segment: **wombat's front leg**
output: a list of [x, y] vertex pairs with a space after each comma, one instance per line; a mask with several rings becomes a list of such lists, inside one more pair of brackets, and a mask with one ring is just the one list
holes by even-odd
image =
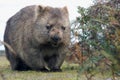
[[57, 72], [61, 72], [62, 70], [60, 68], [64, 60], [65, 56], [65, 54], [58, 54], [53, 56], [52, 56], [49, 61], [48, 66], [50, 69], [50, 71]]

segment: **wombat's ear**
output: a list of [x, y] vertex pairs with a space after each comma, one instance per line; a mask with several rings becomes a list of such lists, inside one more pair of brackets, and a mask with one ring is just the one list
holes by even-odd
[[39, 5], [37, 9], [38, 9], [38, 12], [44, 12], [45, 7], [44, 7], [40, 5]]
[[34, 20], [35, 22], [39, 15], [40, 17], [41, 13], [42, 15], [45, 9], [45, 7], [40, 5], [37, 5], [35, 8], [35, 19]]
[[68, 10], [66, 6], [64, 8], [63, 6], [63, 11], [68, 14]]
[[50, 7], [46, 6], [48, 7], [46, 7], [39, 5], [36, 7], [36, 11], [38, 14], [42, 14], [49, 11], [50, 9]]

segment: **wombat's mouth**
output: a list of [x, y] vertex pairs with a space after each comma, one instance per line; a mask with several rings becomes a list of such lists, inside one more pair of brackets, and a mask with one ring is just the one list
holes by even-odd
[[58, 47], [59, 45], [59, 43], [52, 43], [53, 48], [54, 47]]

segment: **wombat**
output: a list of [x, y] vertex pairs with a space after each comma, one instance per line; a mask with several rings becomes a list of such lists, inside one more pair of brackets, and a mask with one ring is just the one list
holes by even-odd
[[28, 6], [22, 9], [10, 18], [7, 22], [7, 24], [4, 35], [4, 42], [11, 46], [13, 49], [15, 53], [14, 55], [11, 51], [10, 51], [8, 47], [5, 46], [5, 48], [6, 56], [10, 63], [12, 70], [17, 70], [21, 71], [26, 70], [31, 70], [50, 71], [61, 71], [61, 66], [66, 56], [67, 50], [67, 46], [69, 45], [70, 41], [70, 27], [69, 16], [68, 11], [66, 7], [60, 8], [55, 8], [47, 6], [35, 5], [30, 5], [32, 6]]

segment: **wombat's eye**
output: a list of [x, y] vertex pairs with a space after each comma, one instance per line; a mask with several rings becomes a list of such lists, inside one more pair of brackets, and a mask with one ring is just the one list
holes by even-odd
[[62, 30], [63, 30], [67, 29], [63, 26], [61, 26]]
[[47, 24], [46, 29], [50, 30], [52, 27], [52, 25], [48, 25]]

